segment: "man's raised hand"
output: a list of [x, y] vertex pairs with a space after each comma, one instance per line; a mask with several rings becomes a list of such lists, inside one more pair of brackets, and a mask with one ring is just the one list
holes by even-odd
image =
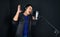
[[22, 12], [21, 7], [22, 6], [18, 5], [16, 14], [15, 15], [13, 19], [14, 21], [18, 21], [19, 13], [21, 13]]
[[18, 5], [17, 9], [17, 13], [21, 13], [22, 12], [21, 7], [21, 5]]

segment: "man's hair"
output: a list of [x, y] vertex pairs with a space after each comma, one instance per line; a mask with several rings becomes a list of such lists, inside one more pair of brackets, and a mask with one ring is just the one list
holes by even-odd
[[25, 9], [30, 6], [33, 6], [31, 4], [27, 4], [26, 6], [25, 4]]
[[32, 6], [31, 4], [28, 4], [24, 6], [23, 9], [23, 14], [24, 12], [25, 11], [27, 7]]

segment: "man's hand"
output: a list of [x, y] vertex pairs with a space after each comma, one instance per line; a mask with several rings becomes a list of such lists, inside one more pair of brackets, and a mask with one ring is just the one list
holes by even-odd
[[19, 14], [22, 12], [21, 7], [22, 6], [18, 5], [16, 14], [15, 15], [13, 19], [14, 21], [18, 21]]
[[37, 19], [33, 16], [32, 15], [32, 20], [36, 20]]
[[21, 7], [21, 5], [18, 5], [17, 9], [17, 13], [21, 13], [22, 12]]

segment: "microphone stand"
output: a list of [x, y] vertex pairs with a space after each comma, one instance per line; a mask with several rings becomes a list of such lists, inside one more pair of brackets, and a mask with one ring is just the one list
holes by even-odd
[[56, 27], [52, 25], [49, 21], [42, 16], [40, 17], [43, 17], [48, 24], [54, 29], [55, 29], [54, 33], [57, 34], [55, 36], [57, 37], [60, 32]]
[[[54, 35], [57, 37], [60, 32], [56, 27], [52, 25], [49, 21], [42, 16], [40, 16], [44, 18], [42, 19], [46, 19], [45, 20], [55, 31], [53, 32], [57, 35]], [[40, 17], [39, 13], [40, 12], [36, 10], [36, 20], [35, 18], [36, 22]], [[39, 18], [38, 17], [39, 14]]]

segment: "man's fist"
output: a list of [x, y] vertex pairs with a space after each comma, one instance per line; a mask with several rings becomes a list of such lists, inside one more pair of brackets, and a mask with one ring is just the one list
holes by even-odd
[[17, 13], [21, 13], [22, 12], [21, 7], [21, 5], [18, 5], [17, 9]]

